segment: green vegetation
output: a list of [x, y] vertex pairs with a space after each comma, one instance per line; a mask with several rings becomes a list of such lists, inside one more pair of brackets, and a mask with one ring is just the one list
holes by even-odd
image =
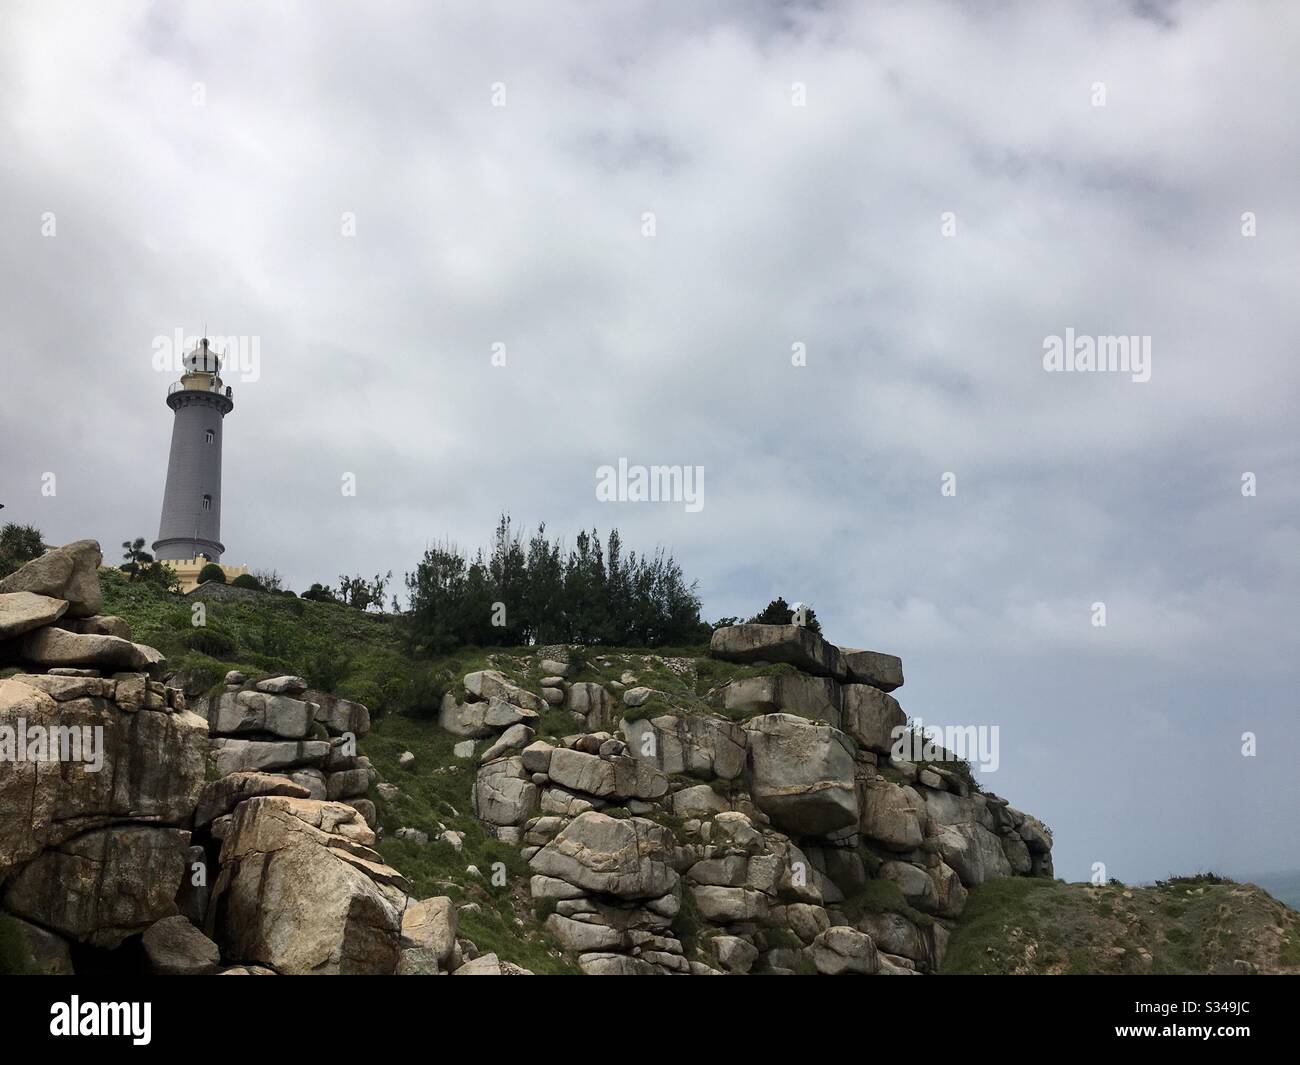
[[[313, 685], [365, 703], [377, 716], [395, 709], [420, 710], [430, 696], [430, 664], [410, 661], [393, 619], [331, 603], [318, 603], [272, 593], [227, 600], [204, 599], [201, 590], [188, 597], [175, 594], [150, 582], [131, 581], [116, 571], [100, 570], [105, 613], [121, 615], [132, 624], [136, 640], [158, 647], [184, 676], [190, 693], [206, 691], [220, 682], [230, 668], [253, 673], [291, 673], [305, 676]], [[202, 604], [205, 624], [194, 626], [194, 608]]]
[[[531, 873], [518, 848], [491, 838], [470, 809], [470, 787], [475, 763], [454, 758], [452, 747], [460, 738], [398, 714], [379, 721], [363, 745], [384, 780], [396, 784], [400, 793], [390, 802], [373, 795], [386, 836], [378, 848], [386, 860], [410, 879], [415, 897], [448, 895], [458, 903], [474, 903], [479, 908], [460, 912], [460, 934], [472, 940], [481, 952], [492, 951], [537, 973], [572, 973], [577, 971], [542, 926], [546, 913], [534, 913], [528, 886]], [[430, 835], [426, 845], [394, 838], [400, 827], [413, 827]], [[459, 852], [449, 843], [436, 839], [443, 827], [464, 834], [463, 849]], [[408, 770], [398, 766], [398, 756], [407, 749], [416, 755], [415, 763]], [[493, 884], [494, 872], [504, 872], [504, 885]], [[471, 864], [481, 875], [465, 874]]]
[[0, 527], [0, 578], [7, 576], [28, 562], [42, 555], [45, 549], [40, 531], [33, 526], [9, 522]]
[[1160, 881], [1151, 887], [1097, 886], [1031, 878], [997, 878], [973, 890], [951, 940], [942, 972], [974, 974], [1071, 973], [1120, 974], [1181, 974], [1234, 972], [1242, 961], [1268, 971], [1300, 964], [1300, 916], [1252, 885], [1237, 885], [1211, 873]]
[[488, 553], [479, 550], [471, 562], [465, 552], [449, 542], [430, 548], [406, 580], [412, 649], [423, 654], [441, 654], [458, 646], [493, 643], [520, 646], [536, 642], [655, 647], [705, 638], [710, 630], [699, 618], [700, 600], [671, 555], [624, 553], [618, 530], [612, 530], [604, 548], [596, 531], [578, 533], [574, 547], [565, 553], [561, 540], [550, 541], [542, 524], [526, 545], [503, 514]]
[[904, 916], [919, 927], [928, 927], [934, 924], [934, 919], [910, 906], [906, 901], [897, 882], [885, 879], [868, 880], [862, 890], [842, 903], [840, 907], [851, 924], [864, 914], [896, 913]]
[[212, 582], [222, 584], [226, 583], [226, 578], [221, 566], [215, 563], [208, 563], [201, 568], [197, 580], [197, 584], [204, 584]]
[[[795, 623], [795, 610], [782, 596], [772, 601], [758, 614], [748, 619], [749, 623], [786, 625]], [[822, 632], [820, 623], [811, 607], [804, 605], [799, 623], [818, 635]]]
[[132, 581], [144, 581], [152, 583], [165, 590], [179, 592], [180, 582], [176, 572], [169, 566], [155, 560], [151, 554], [144, 550], [146, 542], [145, 537], [138, 537], [131, 541], [122, 541], [124, 563], [118, 569]]

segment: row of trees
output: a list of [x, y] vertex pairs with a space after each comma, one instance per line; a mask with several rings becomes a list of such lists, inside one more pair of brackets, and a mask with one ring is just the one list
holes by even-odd
[[[315, 582], [302, 594], [301, 598], [314, 601], [338, 603], [360, 610], [384, 610], [386, 590], [393, 574], [389, 571], [383, 575], [376, 574], [373, 579], [368, 580], [359, 574], [354, 576], [339, 575], [337, 588]], [[391, 605], [394, 613], [399, 612], [399, 605], [395, 596]]]
[[799, 603], [793, 606], [779, 596], [773, 600], [759, 613], [746, 619], [737, 616], [720, 618], [714, 625], [714, 629], [741, 623], [778, 624], [783, 625], [798, 624], [820, 635], [822, 631], [814, 610], [807, 604]]
[[[706, 641], [714, 628], [739, 622], [739, 617], [723, 618], [713, 625], [701, 621], [696, 582], [687, 583], [675, 558], [660, 548], [651, 554], [626, 551], [618, 530], [613, 528], [604, 544], [596, 530], [579, 532], [571, 549], [547, 536], [544, 522], [527, 541], [502, 514], [488, 551], [478, 550], [473, 557], [449, 542], [428, 548], [414, 572], [406, 574], [407, 608], [402, 617], [412, 653], [441, 654], [460, 646], [512, 646], [567, 643], [648, 647], [691, 644]], [[340, 575], [337, 587], [314, 583], [301, 598], [382, 612], [392, 572], [372, 578]], [[9, 523], [0, 528], [0, 578], [44, 552], [40, 530]], [[123, 542], [123, 570], [132, 581], [155, 582], [174, 591], [177, 586], [174, 570], [153, 560], [142, 537]], [[812, 608], [777, 598], [747, 621], [774, 624], [799, 623], [820, 634], [820, 625]], [[237, 577], [234, 585], [291, 596], [278, 573], [271, 569]], [[199, 582], [226, 580], [219, 566], [209, 565], [200, 573]], [[391, 601], [393, 613], [400, 613], [396, 596]]]
[[678, 563], [660, 548], [651, 554], [626, 551], [616, 528], [603, 546], [597, 530], [579, 532], [572, 549], [547, 536], [544, 522], [526, 543], [503, 514], [488, 552], [479, 550], [472, 559], [450, 542], [428, 548], [414, 572], [406, 575], [408, 598], [406, 618], [413, 650], [439, 654], [459, 645], [512, 645], [570, 643], [657, 647], [705, 640], [712, 628], [701, 621], [696, 584], [687, 584]]

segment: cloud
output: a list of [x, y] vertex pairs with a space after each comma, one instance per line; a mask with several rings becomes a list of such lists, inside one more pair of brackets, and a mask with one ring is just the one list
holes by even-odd
[[[37, 522], [56, 541], [94, 534], [107, 544], [156, 530], [170, 427], [150, 344], [177, 329], [259, 337], [261, 380], [238, 382], [226, 436], [223, 530], [229, 560], [282, 570], [295, 588], [351, 571], [409, 570], [428, 541], [483, 542], [501, 509], [557, 532], [618, 524], [631, 547], [669, 546], [700, 584], [709, 616], [754, 612], [775, 593], [812, 602], [832, 638], [904, 654], [908, 711], [1003, 722], [1005, 748], [996, 788], [1054, 823], [1062, 872], [1084, 877], [1094, 825], [1116, 834], [1128, 879], [1165, 874], [1205, 841], [1189, 823], [1151, 844], [1130, 809], [1148, 794], [1184, 795], [1187, 764], [1213, 745], [1254, 830], [1222, 846], [1251, 867], [1300, 864], [1300, 839], [1273, 787], [1233, 761], [1243, 713], [1279, 746], [1295, 751], [1297, 371], [1294, 355], [1297, 132], [1287, 110], [1298, 86], [1289, 44], [1300, 14], [1221, 3], [990, 8], [956, 3], [773, 5], [371, 5], [74, 5], [7, 4], [0, 40], [0, 219], [1, 473], [5, 517]], [[706, 466], [705, 510], [595, 502], [595, 469], [618, 460]], [[1043, 338], [1065, 332], [1151, 336], [1153, 379], [1043, 373]], [[1169, 725], [1160, 756], [1132, 762], [1115, 748], [1132, 700]], [[1240, 495], [1242, 472], [1258, 474], [1258, 497]], [[1096, 600], [1109, 607], [1105, 631], [1089, 623]], [[60, 493], [41, 497], [40, 474], [53, 471]], [[1241, 236], [1242, 213], [1255, 212], [1259, 236]], [[57, 237], [41, 236], [41, 213], [55, 212]], [[940, 495], [943, 473], [956, 474], [957, 495]]]

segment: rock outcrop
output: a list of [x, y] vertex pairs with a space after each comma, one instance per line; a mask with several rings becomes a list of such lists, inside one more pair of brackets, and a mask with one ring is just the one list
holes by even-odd
[[71, 617], [80, 618], [97, 615], [102, 602], [97, 570], [103, 558], [99, 544], [92, 540], [80, 540], [48, 551], [0, 581], [0, 595], [25, 592], [60, 600], [67, 604], [66, 611]]
[[[693, 659], [658, 660], [655, 679], [580, 680], [568, 654], [541, 648], [539, 691], [505, 668], [476, 669], [444, 697], [438, 724], [457, 737], [454, 766], [440, 767], [409, 751], [396, 760], [399, 774], [466, 772], [466, 803], [491, 838], [519, 849], [530, 875], [511, 890], [530, 902], [554, 945], [588, 975], [790, 973], [912, 975], [937, 971], [970, 889], [998, 876], [1052, 877], [1051, 835], [1042, 823], [977, 786], [967, 766], [932, 745], [913, 761], [898, 752], [908, 721], [893, 692], [903, 683], [901, 661], [888, 654], [836, 647], [800, 626], [739, 625], [713, 633], [708, 690], [673, 684], [672, 672], [696, 678]], [[85, 541], [52, 550], [0, 584], [0, 905], [41, 971], [67, 971], [82, 948], [110, 951], [138, 938], [138, 954], [159, 974], [518, 974], [507, 953], [482, 953], [462, 934], [458, 906], [447, 896], [413, 899], [406, 878], [381, 857], [375, 796], [390, 816], [401, 791], [378, 775], [357, 744], [371, 731], [367, 707], [309, 687], [302, 677], [227, 675], [224, 685], [187, 701], [156, 649], [135, 642], [124, 620], [99, 615], [98, 545]], [[468, 847], [465, 832], [403, 820], [397, 848]]]
[[365, 796], [378, 776], [355, 744], [370, 728], [365, 706], [308, 689], [302, 678], [228, 676], [224, 689], [189, 706], [183, 691], [164, 682], [166, 662], [155, 649], [135, 642], [123, 619], [99, 616], [98, 544], [82, 541], [49, 552], [0, 582], [0, 663], [11, 664], [0, 678], [0, 903], [37, 972], [71, 972], [70, 943], [110, 951], [137, 937], [150, 970], [160, 974], [397, 973], [404, 958], [421, 957], [421, 971], [439, 971], [467, 961], [455, 948], [454, 912], [446, 918], [447, 899], [418, 902], [421, 922], [406, 922], [408, 883], [375, 852], [375, 805]]
[[0, 906], [62, 940], [109, 949], [177, 912], [175, 900], [184, 869], [194, 807], [204, 780], [207, 725], [187, 709], [183, 693], [154, 679], [164, 660], [154, 649], [133, 643], [121, 619], [99, 618], [98, 544], [83, 541], [53, 550], [0, 581], [0, 613], [7, 639], [0, 647], [0, 658], [19, 668], [0, 682]]
[[208, 933], [224, 946], [228, 959], [265, 966], [283, 974], [365, 974], [397, 972], [407, 882], [372, 849], [376, 837], [356, 809], [339, 803], [279, 796], [259, 796], [240, 803], [221, 845], [219, 873], [207, 919]]
[[[498, 670], [466, 676], [467, 703], [447, 697], [441, 724], [455, 733], [487, 739], [471, 789], [472, 807], [497, 838], [520, 846], [533, 872], [529, 889], [551, 935], [588, 975], [771, 972], [909, 975], [936, 971], [970, 888], [999, 875], [1051, 876], [1050, 836], [1040, 823], [976, 787], [967, 767], [942, 750], [921, 764], [893, 757], [908, 720], [891, 692], [903, 683], [901, 660], [878, 652], [837, 648], [799, 626], [740, 625], [714, 633], [712, 657], [747, 668], [712, 690], [703, 703], [639, 683], [630, 671], [609, 687], [551, 672], [540, 682], [543, 704], [568, 711], [576, 728], [571, 736], [540, 738], [539, 721], [519, 716], [533, 706]], [[640, 708], [651, 699], [680, 708], [648, 718]], [[690, 944], [679, 933], [688, 912], [699, 929]]]

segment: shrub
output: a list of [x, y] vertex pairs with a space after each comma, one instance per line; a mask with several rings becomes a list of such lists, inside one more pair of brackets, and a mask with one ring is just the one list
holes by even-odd
[[233, 656], [237, 645], [235, 639], [227, 633], [213, 627], [195, 627], [183, 637], [183, 643], [188, 648], [217, 659], [225, 659]]
[[[767, 605], [762, 612], [749, 619], [749, 623], [784, 625], [794, 624], [794, 608], [785, 601], [783, 597], [778, 597]], [[820, 623], [811, 607], [805, 605], [806, 612], [803, 624], [809, 631], [820, 634], [821, 630]]]
[[257, 591], [261, 591], [265, 590], [262, 584], [251, 574], [243, 574], [236, 577], [231, 583], [233, 587]]
[[226, 584], [226, 578], [223, 570], [217, 563], [208, 563], [201, 570], [198, 577], [198, 584], [215, 583]]
[[161, 562], [154, 562], [142, 566], [132, 575], [131, 579], [155, 585], [166, 591], [180, 593], [180, 578], [173, 568]]
[[17, 570], [27, 563], [45, 553], [40, 531], [33, 526], [24, 526], [10, 522], [0, 528], [0, 579]]
[[314, 688], [328, 692], [336, 692], [344, 676], [348, 674], [352, 665], [352, 656], [349, 652], [330, 647], [314, 651], [306, 657], [304, 664], [304, 674]]
[[446, 671], [435, 674], [432, 670], [424, 669], [414, 675], [409, 681], [401, 697], [403, 714], [420, 719], [435, 719], [440, 711], [444, 693], [454, 682], [452, 675]]

